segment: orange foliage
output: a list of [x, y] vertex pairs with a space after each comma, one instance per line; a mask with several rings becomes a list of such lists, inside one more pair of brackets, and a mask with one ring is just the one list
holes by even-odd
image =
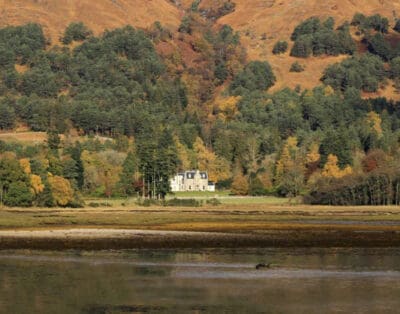
[[247, 195], [248, 193], [249, 186], [247, 178], [242, 174], [239, 172], [234, 178], [231, 186], [231, 190], [233, 194], [238, 195]]
[[22, 158], [24, 159], [20, 159], [19, 162], [21, 167], [26, 174], [30, 174], [31, 173], [30, 160], [27, 158]]
[[43, 192], [45, 187], [44, 184], [43, 184], [40, 176], [32, 174], [30, 177], [31, 185], [35, 194], [39, 194]]
[[327, 161], [323, 169], [322, 174], [323, 177], [334, 178], [341, 178], [347, 175], [349, 175], [353, 172], [351, 167], [347, 166], [345, 169], [341, 170], [338, 165], [338, 159], [336, 155], [330, 154], [329, 153]]
[[61, 206], [65, 206], [67, 205], [74, 200], [74, 192], [69, 181], [59, 176], [49, 176], [49, 178], [48, 179], [52, 190], [52, 194], [55, 201], [57, 205]]
[[193, 146], [197, 159], [197, 167], [199, 170], [208, 171], [210, 181], [216, 182], [227, 179], [231, 176], [229, 162], [222, 158], [218, 156], [213, 152], [206, 147], [205, 148], [204, 142], [198, 136]]

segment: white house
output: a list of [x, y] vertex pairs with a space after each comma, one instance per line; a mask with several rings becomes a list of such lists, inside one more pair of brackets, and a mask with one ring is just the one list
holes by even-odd
[[208, 173], [205, 171], [193, 170], [181, 172], [174, 177], [170, 180], [171, 192], [194, 191], [210, 191], [215, 192], [215, 184], [208, 181]]

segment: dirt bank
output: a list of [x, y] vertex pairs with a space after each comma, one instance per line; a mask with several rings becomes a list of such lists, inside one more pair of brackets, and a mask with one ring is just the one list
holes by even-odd
[[360, 230], [294, 230], [267, 230], [261, 233], [231, 233], [209, 232], [163, 231], [107, 229], [79, 229], [30, 230], [0, 231], [0, 249], [37, 249], [54, 250], [77, 249], [97, 250], [108, 249], [157, 248], [219, 248], [260, 247], [395, 247], [400, 246], [400, 232], [383, 230], [364, 231]]

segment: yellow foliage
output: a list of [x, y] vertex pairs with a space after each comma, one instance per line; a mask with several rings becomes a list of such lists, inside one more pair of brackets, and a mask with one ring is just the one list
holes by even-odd
[[49, 176], [49, 178], [48, 179], [52, 190], [52, 194], [55, 201], [59, 206], [65, 206], [67, 205], [74, 200], [74, 192], [69, 181], [59, 176]]
[[24, 158], [19, 160], [20, 165], [25, 173], [28, 174], [32, 173], [31, 172], [30, 161], [28, 158]]
[[272, 180], [269, 172], [266, 171], [261, 174], [257, 176], [263, 185], [265, 189], [271, 189], [273, 186]]
[[308, 164], [318, 162], [320, 159], [319, 148], [318, 144], [314, 143], [315, 144], [312, 144], [308, 153], [306, 157], [306, 161]]
[[293, 167], [295, 163], [296, 158], [297, 146], [297, 138], [295, 137], [289, 137], [283, 147], [282, 152], [279, 159], [276, 164], [276, 179], [279, 180], [283, 174]]
[[381, 136], [382, 134], [382, 128], [381, 123], [382, 125], [382, 120], [379, 114], [373, 111], [372, 111], [367, 114], [367, 118], [366, 119], [368, 124], [371, 128], [372, 130], [376, 132], [378, 136]]
[[39, 194], [44, 191], [45, 186], [44, 185], [42, 182], [41, 177], [37, 175], [32, 174], [30, 177], [31, 185], [33, 189], [35, 194]]
[[216, 182], [230, 178], [230, 169], [229, 162], [222, 158], [218, 156], [213, 152], [206, 147], [205, 147], [204, 143], [201, 138], [197, 137], [193, 146], [193, 148], [197, 158], [197, 168], [202, 171], [207, 171], [209, 176], [210, 181]]
[[219, 117], [224, 120], [230, 120], [234, 118], [237, 115], [238, 111], [237, 105], [241, 98], [240, 96], [234, 97], [236, 96], [232, 96], [230, 97], [217, 99], [214, 104], [216, 111], [219, 112]]
[[341, 170], [338, 165], [338, 160], [337, 156], [334, 155], [329, 153], [327, 161], [322, 171], [322, 175], [323, 177], [334, 178], [341, 178], [352, 173], [353, 172], [351, 167], [347, 166], [345, 169]]
[[178, 157], [180, 161], [182, 170], [187, 170], [191, 168], [191, 162], [188, 148], [180, 142], [178, 137], [176, 136], [174, 136], [174, 141], [177, 149]]
[[247, 178], [240, 173], [238, 173], [234, 178], [231, 187], [231, 192], [236, 195], [247, 195], [248, 193], [249, 186]]
[[333, 88], [329, 85], [324, 88], [324, 92], [325, 96], [329, 96], [334, 94], [335, 92]]

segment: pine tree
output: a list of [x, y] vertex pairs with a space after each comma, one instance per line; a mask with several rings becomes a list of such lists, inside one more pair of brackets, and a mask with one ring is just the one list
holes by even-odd
[[130, 151], [127, 156], [123, 164], [123, 169], [120, 175], [120, 177], [118, 185], [122, 193], [126, 196], [130, 196], [135, 195], [137, 191], [135, 189], [135, 181], [136, 183], [135, 175], [137, 171], [137, 165], [136, 158], [135, 154], [131, 151]]

